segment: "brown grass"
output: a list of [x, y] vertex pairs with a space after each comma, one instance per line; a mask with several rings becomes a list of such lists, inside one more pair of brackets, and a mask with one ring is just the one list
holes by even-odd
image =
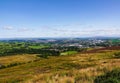
[[[93, 83], [96, 76], [102, 75], [103, 74], [114, 69], [119, 67], [120, 69], [120, 59], [117, 59], [113, 57], [114, 53], [119, 51], [117, 50], [114, 50], [110, 51], [99, 53], [93, 53], [79, 54], [68, 56], [50, 57], [47, 59], [41, 59], [38, 61], [33, 62], [31, 63], [27, 63], [22, 65], [9, 68], [3, 69], [0, 70], [0, 81], [1, 83], [6, 82], [14, 82], [31, 83]], [[27, 61], [27, 60], [28, 59], [24, 60]]]

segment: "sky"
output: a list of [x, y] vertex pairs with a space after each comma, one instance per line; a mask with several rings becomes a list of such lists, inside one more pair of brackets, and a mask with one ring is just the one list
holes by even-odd
[[0, 0], [0, 38], [25, 38], [29, 37], [31, 38], [50, 37], [90, 37], [101, 36], [116, 37], [120, 37], [120, 0]]

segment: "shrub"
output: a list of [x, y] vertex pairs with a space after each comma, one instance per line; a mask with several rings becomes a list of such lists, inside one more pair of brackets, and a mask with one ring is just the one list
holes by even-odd
[[0, 69], [6, 68], [6, 66], [2, 65], [0, 65]]
[[48, 58], [48, 55], [38, 54], [37, 57], [46, 58]]
[[116, 52], [118, 53], [114, 53], [115, 57], [116, 58], [120, 58], [120, 52]]
[[104, 75], [103, 75], [96, 77], [96, 80], [95, 78], [94, 83], [120, 83], [120, 69], [116, 69], [110, 72], [108, 72]]
[[7, 67], [11, 67], [19, 65], [19, 63], [12, 63], [8, 65], [7, 66]]
[[0, 65], [0, 69], [7, 68], [19, 65], [24, 64], [26, 64], [24, 62], [22, 63], [11, 63], [5, 66], [6, 65]]

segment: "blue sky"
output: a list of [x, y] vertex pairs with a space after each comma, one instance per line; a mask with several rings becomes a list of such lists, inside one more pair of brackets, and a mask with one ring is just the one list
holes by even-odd
[[114, 36], [119, 37], [120, 35], [120, 0], [0, 0], [0, 38], [12, 38], [31, 37], [77, 37], [106, 36]]

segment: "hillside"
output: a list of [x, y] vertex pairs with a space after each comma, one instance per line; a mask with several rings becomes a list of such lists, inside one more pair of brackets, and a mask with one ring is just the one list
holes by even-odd
[[[109, 49], [105, 50], [106, 49], [101, 49], [102, 52], [88, 53], [90, 52], [83, 53], [79, 53], [71, 55], [57, 56], [49, 56], [47, 59], [38, 57], [34, 54], [34, 55], [31, 54], [17, 55], [11, 56], [0, 57], [0, 63], [4, 65], [8, 65], [7, 67], [0, 69], [0, 83], [39, 83], [95, 83], [95, 81], [94, 81], [97, 77], [98, 76], [103, 75], [107, 72], [109, 72], [113, 70], [113, 69], [120, 68], [120, 58], [116, 58], [114, 54], [120, 52], [119, 49], [110, 49], [111, 47]], [[16, 63], [16, 64], [11, 66], [11, 65], [8, 64], [13, 64], [11, 63]], [[94, 50], [93, 48], [92, 50]], [[118, 81], [117, 83], [119, 83]]]

